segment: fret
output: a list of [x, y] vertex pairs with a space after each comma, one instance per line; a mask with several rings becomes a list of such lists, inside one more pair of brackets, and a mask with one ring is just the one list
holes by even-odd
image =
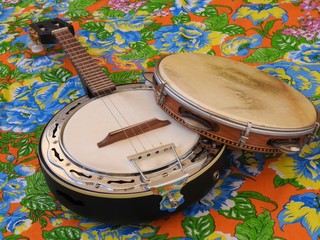
[[82, 79], [86, 82], [87, 86], [93, 95], [96, 96], [102, 93], [105, 94], [110, 93], [115, 90], [115, 86], [109, 78], [105, 74], [100, 67], [80, 43], [71, 33], [67, 28], [65, 29], [61, 29], [58, 31], [53, 32], [53, 34], [61, 45], [74, 65]]

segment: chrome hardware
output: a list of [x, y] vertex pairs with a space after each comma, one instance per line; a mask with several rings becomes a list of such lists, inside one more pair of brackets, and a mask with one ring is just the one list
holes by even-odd
[[246, 128], [242, 133], [242, 134], [239, 139], [238, 141], [239, 145], [240, 148], [244, 146], [246, 141], [249, 139], [249, 135], [252, 128], [252, 123], [248, 122]]
[[172, 208], [177, 208], [179, 206], [179, 202], [176, 200], [174, 198], [171, 193], [168, 193], [166, 196], [166, 197], [169, 201], [170, 204]]
[[154, 73], [152, 72], [143, 72], [142, 75], [143, 79], [146, 80], [146, 84], [147, 86], [149, 82], [151, 84], [154, 85], [156, 84], [154, 80]]
[[316, 122], [315, 125], [313, 132], [308, 136], [308, 140], [307, 143], [311, 142], [312, 141], [316, 138], [317, 138], [317, 132], [319, 131], [320, 127], [320, 123], [318, 122]]
[[219, 125], [214, 123], [211, 123], [199, 116], [194, 114], [191, 112], [181, 107], [179, 108], [179, 112], [181, 115], [181, 117], [189, 127], [190, 127], [197, 130], [210, 131], [215, 131], [215, 132], [219, 131]]
[[150, 182], [150, 178], [149, 180], [142, 171], [140, 167], [138, 166], [137, 161], [153, 155], [155, 155], [165, 151], [171, 150], [173, 153], [175, 157], [175, 159], [180, 170], [182, 171], [182, 164], [180, 159], [178, 155], [175, 150], [175, 146], [172, 142], [171, 144], [167, 144], [153, 149], [129, 156], [128, 157], [128, 158], [133, 164], [137, 170], [140, 174], [143, 182]]
[[157, 104], [161, 104], [164, 103], [166, 94], [164, 91], [165, 83], [157, 85], [159, 86], [159, 89], [156, 90], [156, 102]]
[[215, 181], [219, 179], [220, 175], [219, 171], [215, 171], [213, 174], [213, 180], [215, 180]]
[[285, 153], [290, 154], [296, 153], [297, 152], [301, 150], [301, 145], [298, 140], [289, 140], [283, 139], [285, 140], [278, 139], [280, 140], [271, 140], [269, 144], [274, 147]]
[[[179, 205], [183, 203], [183, 196], [180, 192], [181, 189], [185, 184], [189, 176], [189, 174], [183, 171], [182, 163], [178, 155], [175, 150], [175, 145], [172, 143], [150, 150], [152, 151], [146, 151], [133, 155], [129, 156], [128, 158], [133, 164], [140, 174], [142, 182], [146, 183], [145, 190], [151, 190], [155, 195], [159, 195], [163, 198], [160, 204], [160, 209], [163, 211], [167, 211], [171, 212], [175, 210]], [[173, 169], [172, 171], [164, 173], [162, 178], [149, 178], [144, 174], [139, 166], [138, 167], [137, 161], [145, 158], [153, 154], [157, 154], [162, 151], [167, 151], [171, 149], [176, 159], [173, 163], [177, 165], [179, 169]], [[179, 192], [179, 198], [173, 196], [173, 192]], [[169, 207], [166, 203], [166, 198], [169, 202]], [[179, 200], [181, 201], [179, 204]]]

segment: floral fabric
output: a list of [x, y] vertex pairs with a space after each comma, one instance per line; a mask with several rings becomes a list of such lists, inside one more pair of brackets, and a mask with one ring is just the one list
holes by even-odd
[[160, 55], [171, 53], [192, 52], [228, 57], [252, 65], [265, 72], [277, 77], [301, 92], [311, 100], [319, 110], [320, 103], [320, 3], [316, 0], [236, 0], [232, 1], [218, 0], [152, 0], [145, 1], [125, 0], [24, 0], [2, 0], [0, 6], [0, 179], [0, 239], [237, 239], [241, 240], [254, 239], [320, 239], [320, 146], [319, 138], [315, 139], [298, 153], [290, 155], [272, 155], [228, 149], [228, 156], [231, 166], [204, 198], [187, 209], [171, 217], [137, 225], [119, 225], [98, 223], [74, 214], [56, 201], [45, 182], [36, 154], [38, 142], [44, 126], [56, 112], [85, 93], [73, 67], [60, 47], [55, 45], [44, 46], [44, 52], [31, 52], [28, 25], [32, 22], [57, 17], [73, 22], [78, 40], [95, 59], [114, 83], [123, 84], [142, 81], [142, 71], [152, 71]]

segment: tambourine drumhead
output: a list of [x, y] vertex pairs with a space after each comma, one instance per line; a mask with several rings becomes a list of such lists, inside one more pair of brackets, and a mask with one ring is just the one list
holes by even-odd
[[299, 92], [282, 81], [243, 63], [215, 56], [191, 53], [182, 53], [169, 55], [163, 58], [158, 65], [158, 71], [161, 81], [165, 82], [167, 87], [180, 97], [200, 109], [213, 115], [218, 116], [226, 120], [244, 124], [245, 125], [249, 122], [260, 128], [273, 129], [303, 129], [313, 126], [317, 118], [317, 113], [311, 102]]
[[[182, 157], [195, 146], [199, 139], [199, 135], [184, 127], [173, 120], [158, 107], [155, 102], [152, 90], [128, 90], [114, 93], [110, 95], [91, 101], [77, 110], [65, 124], [63, 128], [61, 139], [61, 145], [68, 156], [77, 164], [90, 171], [105, 173], [122, 174], [126, 174], [137, 173], [138, 171], [129, 160], [128, 156], [166, 144], [175, 143], [178, 156]], [[157, 118], [160, 120], [169, 120], [170, 124], [166, 126], [129, 139], [123, 140], [101, 148], [96, 144], [106, 137], [108, 133], [153, 118]], [[151, 158], [139, 160], [139, 165], [142, 171], [152, 171], [172, 163], [175, 159], [173, 152], [167, 151]]]

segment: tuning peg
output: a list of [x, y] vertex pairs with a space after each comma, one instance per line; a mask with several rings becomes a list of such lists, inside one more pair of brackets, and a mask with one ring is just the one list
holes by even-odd
[[32, 52], [36, 53], [40, 52], [44, 49], [42, 45], [39, 40], [39, 36], [37, 32], [34, 29], [30, 28], [29, 29], [29, 34], [31, 42], [28, 45], [28, 46], [32, 51]]
[[37, 53], [43, 51], [44, 47], [43, 49], [43, 45], [34, 43], [35, 42], [30, 42], [28, 45], [28, 46], [31, 50], [32, 52]]

